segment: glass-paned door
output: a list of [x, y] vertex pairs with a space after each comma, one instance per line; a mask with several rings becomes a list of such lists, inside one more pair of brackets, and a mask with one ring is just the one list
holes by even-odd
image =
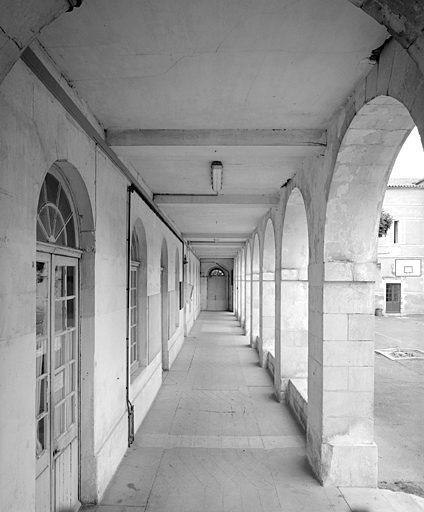
[[37, 253], [36, 322], [37, 339], [36, 358], [36, 446], [37, 468], [36, 492], [37, 512], [47, 512], [59, 510], [76, 511], [80, 505], [78, 498], [78, 378], [78, 259], [69, 257]]
[[386, 313], [400, 313], [401, 309], [401, 283], [386, 283]]

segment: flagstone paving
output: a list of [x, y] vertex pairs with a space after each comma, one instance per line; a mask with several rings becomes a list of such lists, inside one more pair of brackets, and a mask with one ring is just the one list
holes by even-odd
[[221, 312], [202, 312], [194, 326], [172, 368], [164, 374], [164, 384], [99, 505], [83, 509], [92, 512], [322, 512], [328, 511], [339, 512], [424, 512], [422, 502], [408, 495], [377, 489], [352, 489], [324, 488], [316, 481], [307, 463], [304, 434], [291, 415], [287, 407], [277, 402], [273, 394], [272, 381], [268, 372], [259, 366], [257, 352], [248, 346], [248, 342], [233, 314]]

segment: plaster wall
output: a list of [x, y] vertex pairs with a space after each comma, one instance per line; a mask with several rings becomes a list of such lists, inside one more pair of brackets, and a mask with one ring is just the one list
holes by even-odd
[[[127, 417], [125, 392], [126, 370], [126, 270], [127, 182], [112, 164], [37, 80], [22, 62], [18, 61], [0, 87], [0, 219], [0, 245], [2, 265], [0, 271], [0, 366], [1, 448], [0, 479], [2, 483], [2, 507], [10, 512], [34, 509], [35, 497], [35, 298], [36, 216], [39, 193], [45, 174], [54, 162], [65, 168], [72, 166], [83, 185], [87, 199], [85, 207], [93, 216], [91, 232], [81, 232], [82, 250], [81, 277], [82, 281], [81, 312], [82, 427], [81, 436], [81, 497], [83, 502], [94, 502], [101, 497], [127, 448]], [[139, 426], [161, 384], [160, 255], [162, 240], [166, 238], [169, 251], [168, 287], [175, 303], [175, 256], [177, 247], [182, 254], [181, 244], [140, 199], [133, 197], [132, 219], [140, 218], [146, 230], [148, 270], [147, 292], [149, 309], [148, 318], [149, 364], [132, 378], [130, 393], [135, 405], [135, 422]], [[182, 346], [184, 326], [182, 310], [177, 330], [173, 319], [169, 346], [171, 363]], [[192, 324], [198, 312], [197, 289], [193, 296], [188, 322]], [[70, 185], [78, 206], [80, 191], [69, 174]], [[86, 223], [84, 210], [79, 210], [81, 226]], [[191, 254], [190, 258], [195, 268], [197, 259]]]

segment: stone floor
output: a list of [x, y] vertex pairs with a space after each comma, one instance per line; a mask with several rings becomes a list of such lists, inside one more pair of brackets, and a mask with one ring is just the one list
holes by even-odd
[[202, 312], [194, 326], [171, 370], [165, 374], [164, 384], [146, 418], [136, 435], [136, 441], [128, 451], [99, 505], [84, 510], [94, 512], [292, 512], [319, 512], [323, 511], [344, 512], [424, 512], [424, 501], [402, 493], [394, 493], [389, 490], [322, 488], [313, 477], [306, 461], [304, 435], [293, 419], [287, 407], [278, 403], [273, 396], [271, 379], [267, 371], [259, 367], [257, 352], [249, 347], [236, 319], [231, 313]]
[[[424, 417], [424, 359], [408, 360], [391, 360], [379, 354], [375, 354], [375, 439], [378, 447], [379, 459], [379, 486], [395, 490], [403, 490], [424, 497], [424, 431], [423, 427]], [[416, 348], [424, 350], [424, 316], [412, 315], [410, 316], [398, 316], [376, 317], [376, 349], [401, 348]]]

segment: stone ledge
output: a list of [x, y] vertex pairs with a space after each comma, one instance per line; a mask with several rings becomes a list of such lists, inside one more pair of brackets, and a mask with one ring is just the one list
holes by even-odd
[[289, 379], [286, 398], [289, 406], [296, 419], [305, 431], [305, 433], [307, 428], [308, 406], [307, 379]]

